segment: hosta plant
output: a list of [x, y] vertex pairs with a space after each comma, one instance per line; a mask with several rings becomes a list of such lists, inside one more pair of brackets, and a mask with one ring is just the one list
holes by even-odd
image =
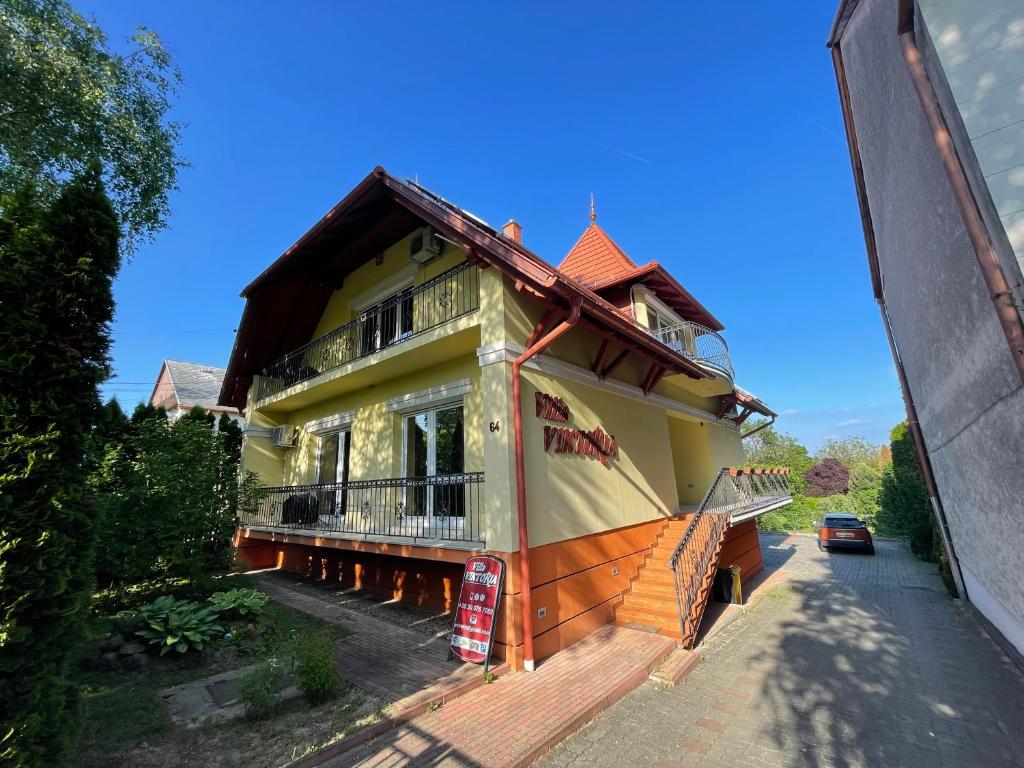
[[255, 589], [236, 588], [229, 591], [214, 593], [208, 600], [212, 607], [220, 613], [228, 613], [243, 616], [259, 614], [268, 601], [269, 597]]
[[192, 649], [201, 651], [210, 640], [223, 634], [225, 629], [218, 623], [219, 613], [213, 606], [203, 606], [191, 601], [180, 601], [166, 594], [146, 606], [139, 613], [141, 627], [136, 630], [136, 635], [146, 640], [151, 645], [159, 647], [161, 656], [173, 650], [179, 653], [185, 653]]

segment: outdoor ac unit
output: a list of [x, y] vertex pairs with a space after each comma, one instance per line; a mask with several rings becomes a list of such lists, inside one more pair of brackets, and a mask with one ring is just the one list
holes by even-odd
[[294, 447], [296, 439], [296, 427], [292, 425], [283, 425], [273, 428], [271, 436], [271, 442], [274, 447], [285, 448], [289, 448]]
[[443, 248], [443, 242], [432, 227], [427, 226], [421, 229], [414, 234], [410, 242], [410, 260], [420, 264], [426, 264], [439, 256]]

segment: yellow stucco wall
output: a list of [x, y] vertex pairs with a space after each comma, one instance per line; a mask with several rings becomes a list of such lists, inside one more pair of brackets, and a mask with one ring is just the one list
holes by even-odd
[[308, 422], [350, 412], [355, 416], [352, 428], [352, 450], [350, 458], [350, 480], [359, 480], [400, 477], [402, 472], [402, 415], [389, 410], [387, 401], [392, 398], [412, 394], [467, 378], [471, 380], [471, 390], [465, 397], [465, 457], [466, 471], [482, 471], [484, 462], [481, 431], [480, 370], [474, 358], [448, 362], [443, 368], [428, 369], [322, 402], [289, 414], [288, 423], [296, 424], [300, 429], [296, 447], [285, 452], [283, 471], [285, 485], [314, 483], [317, 448], [317, 435], [306, 432], [304, 427]]
[[[407, 270], [414, 264], [409, 257], [409, 244], [415, 232], [394, 244], [383, 252], [381, 263], [371, 260], [346, 275], [343, 286], [333, 293], [311, 339], [319, 337], [354, 319], [361, 307], [352, 307], [353, 300], [372, 292], [377, 285]], [[439, 257], [425, 266], [416, 266], [411, 278], [412, 285], [419, 285], [465, 261], [465, 253], [452, 244], [442, 241], [445, 247]], [[381, 295], [378, 300], [386, 297]]]
[[700, 502], [708, 487], [708, 478], [713, 476], [716, 469], [713, 464], [709, 433], [712, 429], [706, 423], [669, 417], [668, 422], [672, 460], [680, 504], [694, 504]]
[[[671, 515], [677, 513], [678, 499], [669, 442], [667, 418], [664, 410], [592, 388], [583, 387], [531, 371], [523, 372], [523, 418], [530, 545], [537, 546]], [[587, 431], [600, 427], [618, 441], [618, 456], [604, 464], [592, 457], [544, 450], [544, 425], [577, 428]], [[565, 425], [536, 417], [534, 393], [538, 390], [562, 398], [571, 408], [571, 418]]]
[[255, 387], [250, 387], [245, 411], [246, 425], [242, 443], [239, 471], [241, 478], [250, 473], [254, 473], [265, 486], [279, 486], [283, 484], [283, 450], [272, 447], [270, 438], [253, 436], [251, 432], [255, 429], [263, 430], [276, 426], [280, 423], [274, 416], [262, 413], [255, 408], [254, 397]]

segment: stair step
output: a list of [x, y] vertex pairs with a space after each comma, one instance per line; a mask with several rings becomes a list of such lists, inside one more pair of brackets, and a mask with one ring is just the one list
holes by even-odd
[[678, 629], [679, 619], [674, 606], [664, 609], [636, 609], [623, 606], [616, 609], [615, 615], [617, 620], [624, 621], [630, 621], [641, 624], [674, 627]]
[[632, 589], [628, 594], [634, 594], [640, 596], [651, 598], [660, 598], [675, 601], [675, 589], [674, 584], [658, 584], [646, 579], [641, 579], [633, 584]]
[[[672, 638], [678, 643], [682, 643], [682, 638], [679, 631], [678, 622], [676, 622], [672, 625], [663, 625], [656, 628], [652, 625], [644, 625], [643, 631], [655, 633], [661, 636]], [[632, 629], [638, 628], [634, 623], [616, 619], [612, 622], [616, 626]]]
[[674, 589], [674, 574], [667, 569], [662, 569], [654, 570], [643, 569], [639, 573], [636, 579], [632, 582], [634, 589], [641, 583], [660, 586], [667, 586]]
[[636, 592], [632, 592], [625, 595], [622, 607], [631, 610], [638, 610], [669, 611], [673, 613], [677, 612], [674, 593], [671, 597], [665, 596], [660, 596], [642, 595]]

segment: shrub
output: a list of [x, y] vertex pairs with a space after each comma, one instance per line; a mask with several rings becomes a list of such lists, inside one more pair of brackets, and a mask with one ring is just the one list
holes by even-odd
[[837, 494], [846, 493], [849, 487], [850, 472], [839, 460], [831, 458], [826, 458], [806, 471], [803, 477], [807, 485], [805, 494], [812, 497], [829, 496]]
[[245, 709], [246, 717], [251, 720], [261, 720], [272, 714], [280, 707], [282, 699], [281, 692], [286, 680], [286, 671], [277, 659], [273, 659], [258, 665], [243, 676], [241, 682], [240, 693]]
[[135, 631], [139, 637], [160, 648], [160, 655], [164, 655], [173, 648], [177, 653], [185, 653], [191, 649], [202, 650], [209, 641], [223, 634], [225, 629], [218, 623], [218, 612], [212, 607], [204, 607], [192, 601], [180, 601], [169, 595], [158, 598], [139, 612], [141, 627]]
[[89, 480], [101, 511], [97, 527], [98, 544], [97, 575], [101, 584], [121, 588], [147, 580], [185, 579], [196, 580], [231, 563], [230, 539], [235, 526], [238, 487], [236, 458], [229, 444], [234, 436], [214, 431], [204, 417], [186, 416], [170, 424], [162, 410], [139, 406], [121, 438], [96, 447], [102, 454], [94, 459], [96, 469]]
[[297, 649], [298, 665], [296, 671], [296, 680], [306, 699], [313, 704], [325, 702], [337, 696], [343, 688], [342, 680], [338, 672], [335, 657], [335, 648], [328, 635], [323, 632], [302, 637]]
[[269, 598], [264, 594], [255, 589], [236, 588], [228, 591], [216, 592], [207, 599], [214, 609], [222, 614], [241, 616], [249, 616], [261, 613]]

